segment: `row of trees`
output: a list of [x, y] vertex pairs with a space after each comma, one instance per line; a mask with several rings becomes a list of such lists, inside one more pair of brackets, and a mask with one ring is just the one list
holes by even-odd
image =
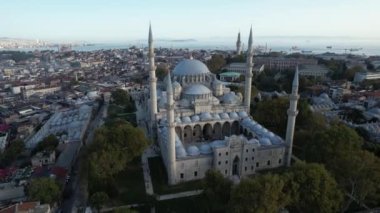
[[95, 206], [99, 206], [105, 203], [110, 198], [117, 195], [117, 188], [115, 180], [115, 176], [126, 169], [127, 165], [135, 158], [140, 156], [149, 143], [142, 130], [133, 126], [124, 120], [113, 120], [108, 122], [102, 127], [96, 130], [93, 142], [89, 148], [88, 152], [89, 174], [88, 181], [89, 179], [89, 190], [91, 203]]
[[[301, 100], [298, 105], [299, 113], [297, 117], [296, 123], [294, 143], [294, 152], [296, 156], [310, 163], [317, 163], [323, 165], [336, 181], [339, 189], [343, 194], [343, 202], [340, 206], [341, 211], [353, 210], [355, 206], [361, 208], [372, 207], [380, 205], [380, 187], [378, 183], [380, 178], [380, 159], [371, 152], [366, 150], [367, 146], [363, 139], [355, 130], [345, 126], [337, 121], [333, 121], [329, 123], [325, 121], [324, 117], [318, 114], [313, 114], [309, 109], [307, 102]], [[283, 136], [287, 118], [286, 111], [288, 107], [288, 100], [284, 99], [275, 99], [268, 101], [262, 102], [258, 104], [253, 113], [253, 117], [259, 122], [271, 130]], [[368, 150], [378, 150], [372, 147]]]
[[215, 212], [222, 211], [243, 213], [250, 212], [277, 212], [282, 209], [286, 208], [292, 212], [334, 212], [338, 211], [343, 200], [343, 194], [333, 177], [322, 165], [313, 163], [307, 164], [303, 162], [299, 162], [289, 170], [275, 174], [270, 174], [257, 175], [256, 177], [243, 179], [239, 184], [234, 186], [230, 180], [223, 177], [221, 173], [212, 170], [207, 172], [204, 182], [204, 195], [208, 204], [208, 211]]

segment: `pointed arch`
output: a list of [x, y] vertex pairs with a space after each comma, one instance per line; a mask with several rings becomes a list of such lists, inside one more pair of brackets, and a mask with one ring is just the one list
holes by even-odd
[[220, 123], [218, 122], [214, 124], [214, 128], [213, 133], [214, 131], [214, 137], [212, 138], [217, 139], [221, 139], [223, 138], [222, 133], [222, 127]]
[[225, 136], [230, 136], [230, 129], [231, 131], [230, 127], [230, 123], [229, 122], [225, 122], [222, 127], [222, 134], [223, 138]]
[[193, 141], [196, 142], [200, 142], [202, 139], [202, 129], [200, 125], [198, 124], [194, 126], [193, 131]]
[[192, 141], [192, 127], [189, 125], [187, 125], [186, 127], [185, 125], [183, 137], [184, 138], [184, 142], [187, 143], [191, 143]]
[[231, 135], [239, 135], [240, 130], [239, 126], [240, 126], [238, 121], [234, 121], [232, 124], [231, 129]]
[[206, 141], [211, 140], [212, 140], [213, 136], [213, 131], [212, 127], [210, 123], [208, 123], [204, 125], [203, 130], [203, 136]]

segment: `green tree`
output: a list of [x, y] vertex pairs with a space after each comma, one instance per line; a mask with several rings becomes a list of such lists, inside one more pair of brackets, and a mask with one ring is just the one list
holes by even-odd
[[15, 140], [11, 142], [8, 148], [0, 155], [1, 165], [4, 167], [8, 166], [11, 163], [15, 160], [16, 160], [19, 155], [23, 152], [25, 148], [25, 144], [23, 141], [19, 140]]
[[320, 213], [336, 212], [340, 209], [343, 199], [343, 194], [338, 187], [336, 181], [322, 165], [313, 163], [307, 164], [303, 162], [298, 162], [290, 170], [284, 174], [288, 181], [285, 187], [290, 188], [292, 200], [290, 206], [294, 206], [299, 212], [313, 212]]
[[54, 151], [57, 146], [58, 146], [59, 142], [58, 138], [55, 135], [51, 134], [46, 137], [39, 143], [38, 144], [35, 149], [34, 152], [45, 151]]
[[350, 81], [353, 81], [354, 79], [355, 74], [358, 72], [362, 71], [362, 67], [360, 66], [354, 66], [354, 67], [347, 69], [344, 74], [344, 78]]
[[332, 159], [336, 159], [337, 154], [341, 154], [350, 153], [357, 150], [361, 149], [363, 142], [361, 137], [352, 129], [342, 124], [332, 124], [329, 129], [325, 131], [321, 131], [316, 133], [312, 142], [308, 143], [306, 150], [306, 160], [312, 162], [316, 162], [325, 164], [329, 170], [335, 168], [328, 168], [334, 166], [340, 167], [338, 165], [332, 165], [331, 162]]
[[134, 158], [141, 155], [144, 149], [148, 146], [149, 142], [141, 129], [134, 127], [129, 123], [123, 120], [116, 120], [107, 124], [107, 125], [96, 130], [93, 143], [90, 148], [89, 162], [90, 172], [93, 178], [104, 180], [110, 178], [124, 169], [128, 163]]
[[343, 189], [345, 193], [344, 210], [348, 210], [353, 202], [360, 206], [365, 206], [365, 204], [371, 204], [375, 206], [379, 204], [380, 190], [378, 183], [380, 176], [380, 169], [379, 165], [380, 161], [375, 155], [362, 149], [363, 141], [356, 131], [342, 124], [337, 123], [331, 125], [329, 129], [322, 131], [316, 133], [307, 145], [305, 155], [306, 161], [313, 162], [323, 163], [328, 170], [333, 174], [339, 186]]
[[160, 66], [156, 68], [156, 75], [158, 79], [162, 81], [167, 75], [169, 71], [169, 68], [166, 66]]
[[208, 206], [209, 206], [211, 211], [220, 211], [225, 210], [230, 199], [230, 195], [232, 184], [230, 180], [225, 178], [219, 171], [214, 170], [210, 170], [206, 172], [206, 176], [204, 180], [204, 189], [203, 193], [207, 200]]
[[107, 194], [108, 193], [102, 192], [97, 192], [93, 194], [92, 194], [90, 198], [90, 201], [91, 205], [95, 207], [98, 211], [108, 202], [109, 198]]
[[259, 213], [268, 213], [277, 212], [281, 209], [285, 207], [290, 201], [290, 197], [284, 191], [285, 182], [281, 176], [274, 174], [266, 174], [264, 175], [260, 175], [252, 179], [243, 179], [240, 184], [233, 188], [231, 193], [230, 208], [231, 212], [244, 213], [248, 213], [252, 212]]
[[136, 110], [134, 101], [133, 100], [131, 96], [125, 91], [121, 89], [117, 89], [111, 93], [111, 97], [112, 97], [114, 103], [117, 105], [123, 106], [125, 108], [126, 112], [133, 112]]
[[221, 71], [222, 67], [226, 65], [226, 61], [223, 56], [223, 55], [216, 54], [211, 56], [213, 57], [205, 63], [209, 69], [212, 73], [219, 74]]
[[38, 178], [32, 180], [28, 188], [28, 194], [31, 200], [38, 201], [42, 203], [47, 203], [52, 204], [60, 199], [61, 190], [59, 186], [54, 179], [48, 178]]
[[274, 132], [280, 135], [284, 136], [286, 128], [287, 118], [287, 113], [288, 106], [289, 104], [288, 99], [282, 98], [276, 98], [278, 99], [274, 99], [266, 101], [259, 102], [256, 107], [252, 112], [253, 112], [253, 118], [262, 125]]

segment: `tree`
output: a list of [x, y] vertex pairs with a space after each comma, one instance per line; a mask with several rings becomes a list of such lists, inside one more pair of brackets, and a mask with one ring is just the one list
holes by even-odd
[[107, 124], [107, 125], [96, 130], [93, 143], [90, 148], [89, 163], [91, 176], [96, 179], [105, 180], [122, 171], [131, 160], [136, 157], [141, 155], [144, 149], [148, 146], [149, 142], [141, 129], [135, 127], [123, 120], [116, 120]]
[[206, 63], [207, 66], [212, 73], [219, 74], [221, 72], [221, 68], [226, 65], [226, 61], [223, 56], [223, 55], [216, 54], [211, 56], [213, 57], [208, 61]]
[[275, 174], [266, 174], [264, 175], [260, 175], [252, 179], [244, 179], [233, 189], [231, 193], [230, 208], [231, 212], [244, 213], [256, 212], [259, 213], [266, 213], [277, 212], [281, 209], [285, 207], [290, 201], [290, 197], [284, 191], [285, 181], [279, 175]]
[[222, 174], [218, 171], [214, 170], [210, 170], [206, 172], [206, 176], [204, 180], [204, 189], [203, 193], [207, 200], [208, 206], [209, 206], [211, 211], [220, 211], [225, 209], [230, 199], [230, 195], [232, 184], [232, 182], [228, 179], [224, 178]]
[[362, 71], [362, 67], [360, 66], [354, 66], [354, 67], [347, 69], [344, 74], [344, 78], [350, 81], [353, 81], [356, 73]]
[[136, 110], [134, 101], [133, 101], [131, 96], [125, 91], [121, 89], [117, 89], [111, 93], [111, 96], [115, 104], [118, 105], [122, 106], [125, 108], [126, 112], [133, 112]]
[[91, 194], [90, 201], [91, 205], [93, 205], [98, 211], [99, 212], [101, 208], [109, 199], [108, 195], [104, 192], [97, 192], [92, 195]]
[[315, 213], [324, 212], [336, 212], [340, 209], [343, 199], [343, 194], [338, 187], [336, 181], [322, 165], [313, 163], [307, 164], [303, 162], [298, 162], [290, 170], [284, 174], [287, 180], [286, 187], [289, 188], [292, 200], [289, 206], [293, 206], [300, 212], [317, 212]]
[[360, 149], [363, 143], [362, 138], [351, 128], [347, 127], [343, 124], [337, 123], [339, 124], [332, 124], [329, 129], [325, 131], [321, 131], [316, 133], [313, 140], [307, 144], [305, 156], [307, 161], [312, 162], [316, 162], [325, 164], [329, 170], [334, 169], [329, 167], [335, 166], [339, 167], [339, 165], [332, 165], [331, 160], [336, 158], [338, 154], [343, 154], [352, 152]]
[[282, 98], [277, 98], [279, 99], [274, 99], [266, 101], [259, 102], [257, 105], [256, 109], [252, 111], [253, 113], [253, 118], [262, 125], [274, 132], [278, 134], [283, 136], [285, 134], [287, 119], [287, 113], [288, 106], [289, 104], [288, 99]]
[[378, 204], [380, 193], [380, 188], [377, 181], [380, 179], [380, 169], [379, 165], [380, 161], [375, 155], [362, 149], [363, 141], [356, 131], [342, 124], [338, 123], [336, 124], [332, 124], [328, 130], [317, 132], [307, 145], [305, 155], [306, 161], [313, 162], [323, 163], [328, 170], [333, 174], [339, 186], [344, 189], [345, 195], [344, 210], [349, 209], [353, 201], [360, 206], [364, 206], [366, 202], [374, 205]]
[[16, 160], [19, 155], [23, 152], [25, 148], [25, 144], [23, 141], [19, 140], [16, 140], [12, 141], [7, 149], [0, 155], [1, 165], [4, 167], [8, 166], [11, 163], [15, 160]]
[[29, 187], [28, 188], [28, 194], [31, 200], [38, 201], [42, 203], [47, 203], [52, 204], [57, 201], [58, 201], [61, 193], [61, 190], [59, 186], [54, 179], [48, 178], [40, 178], [36, 179], [33, 179], [30, 183]]
[[58, 138], [55, 135], [51, 134], [46, 137], [39, 143], [38, 144], [35, 149], [34, 152], [45, 151], [54, 151], [57, 146], [58, 146], [59, 142]]
[[158, 79], [162, 81], [167, 75], [169, 71], [168, 67], [166, 66], [160, 66], [156, 68], [156, 75]]

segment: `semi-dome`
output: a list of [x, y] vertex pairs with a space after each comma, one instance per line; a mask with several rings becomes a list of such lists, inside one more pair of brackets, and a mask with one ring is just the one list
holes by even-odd
[[202, 144], [204, 145], [201, 145], [199, 149], [200, 149], [200, 153], [203, 154], [208, 154], [212, 153], [212, 151], [211, 146], [207, 144]]
[[182, 158], [187, 156], [187, 154], [184, 148], [182, 147], [176, 147], [176, 157], [178, 158]]
[[198, 148], [199, 147], [193, 146], [189, 146], [187, 149], [187, 151], [188, 155], [192, 156], [196, 156], [200, 154], [200, 152]]
[[270, 139], [266, 137], [263, 137], [259, 139], [259, 142], [261, 145], [268, 146], [272, 145]]
[[213, 93], [211, 91], [211, 90], [207, 87], [201, 84], [194, 84], [190, 86], [185, 89], [184, 94], [189, 95], [205, 95]]
[[193, 75], [206, 74], [210, 73], [210, 72], [206, 65], [200, 61], [199, 60], [191, 59], [186, 59], [177, 64], [173, 71], [173, 75], [178, 76], [184, 76]]

